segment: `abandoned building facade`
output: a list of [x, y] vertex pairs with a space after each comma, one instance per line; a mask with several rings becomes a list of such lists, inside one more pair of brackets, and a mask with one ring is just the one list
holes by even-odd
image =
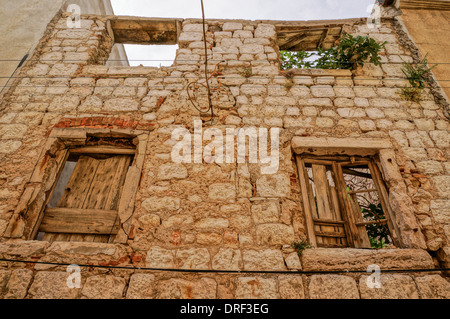
[[[399, 9], [388, 6], [378, 26], [369, 26], [366, 19], [323, 21], [275, 21], [207, 20], [205, 26], [199, 19], [162, 19], [83, 14], [78, 28], [67, 23], [71, 14], [60, 11], [47, 27], [43, 38], [2, 95], [0, 108], [0, 298], [355, 298], [450, 298], [450, 282], [441, 268], [450, 268], [450, 146], [448, 102], [436, 81], [430, 80], [420, 102], [405, 101], [397, 92], [408, 84], [401, 63], [419, 63], [424, 56], [403, 24]], [[278, 171], [265, 175], [261, 169], [268, 163], [246, 161], [220, 162], [213, 157], [181, 162], [173, 161], [174, 131], [180, 129], [193, 134], [200, 120], [203, 132], [211, 128], [216, 136], [249, 128], [279, 129], [279, 149]], [[313, 50], [333, 47], [343, 34], [368, 36], [385, 45], [380, 66], [367, 63], [353, 70], [298, 69], [284, 73], [280, 68], [280, 50]], [[174, 65], [160, 68], [106, 65], [111, 50], [116, 43], [179, 44]], [[374, 250], [368, 234], [370, 225], [381, 225], [389, 233], [389, 243]], [[383, 217], [365, 218], [361, 213], [362, 197], [369, 193]], [[80, 283], [74, 287], [68, 284], [68, 265], [79, 265]], [[381, 288], [370, 286], [368, 267], [380, 267]], [[205, 39], [209, 61], [207, 73], [213, 112], [199, 113], [208, 108], [208, 91], [205, 78]], [[202, 136], [202, 151], [212, 141]]]

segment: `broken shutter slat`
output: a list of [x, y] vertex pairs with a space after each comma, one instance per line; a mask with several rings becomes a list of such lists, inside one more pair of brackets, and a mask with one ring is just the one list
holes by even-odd
[[118, 227], [114, 227], [117, 214], [117, 211], [68, 208], [47, 208], [45, 214], [44, 218], [41, 224], [40, 231], [47, 232], [58, 233], [81, 234], [116, 234], [118, 231]]
[[305, 220], [307, 225], [307, 231], [309, 240], [312, 246], [317, 246], [316, 235], [315, 237], [312, 208], [309, 199], [308, 195], [309, 193], [307, 185], [309, 184], [308, 180], [308, 176], [304, 166], [303, 160], [298, 156], [296, 158], [297, 163], [298, 173], [300, 184], [302, 198], [304, 213]]
[[[95, 175], [98, 165], [98, 161], [92, 157], [86, 156], [80, 156], [61, 197], [57, 207], [64, 208], [82, 208], [82, 205], [87, 196], [89, 188]], [[42, 228], [42, 224], [41, 222], [40, 232], [44, 231], [45, 234], [43, 239], [50, 242], [57, 241], [68, 241], [71, 239], [71, 235], [64, 232], [57, 231], [47, 227], [45, 232]]]
[[[327, 170], [325, 165], [312, 164], [313, 175], [315, 188], [316, 192], [316, 200], [319, 217], [319, 219], [335, 220], [337, 215], [333, 212], [334, 210], [331, 200], [331, 193], [327, 176]], [[334, 232], [335, 228], [332, 226], [327, 226], [323, 225], [325, 226], [321, 226], [321, 232]], [[328, 238], [324, 237], [323, 240], [325, 244], [335, 244], [337, 243], [336, 239], [332, 238]]]
[[[125, 180], [127, 171], [132, 157], [124, 155], [119, 156], [115, 156], [101, 161], [93, 181], [90, 193], [83, 207], [84, 208], [112, 210], [117, 211], [118, 202], [122, 187]], [[91, 241], [98, 242], [106, 242], [109, 240], [103, 236], [95, 236]], [[116, 218], [116, 226], [118, 226], [118, 218]]]

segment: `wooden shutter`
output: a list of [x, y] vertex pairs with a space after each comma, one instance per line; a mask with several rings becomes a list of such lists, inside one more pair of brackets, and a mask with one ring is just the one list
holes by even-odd
[[[341, 214], [341, 205], [336, 187], [336, 176], [335, 167], [333, 161], [327, 161], [307, 159], [298, 159], [300, 181], [305, 212], [305, 216], [307, 221], [309, 234], [312, 244], [321, 247], [344, 247], [348, 246], [346, 230], [346, 223]], [[311, 167], [312, 179], [311, 183], [305, 164]], [[311, 218], [306, 217], [308, 214]], [[309, 231], [312, 227], [313, 231]]]
[[108, 242], [110, 236], [118, 233], [118, 203], [121, 191], [131, 159], [130, 155], [121, 155], [111, 156], [105, 159], [98, 159], [83, 154], [79, 159], [61, 198], [56, 208], [47, 208], [40, 226], [40, 232], [44, 232], [44, 240], [51, 241], [73, 241], [96, 242]]

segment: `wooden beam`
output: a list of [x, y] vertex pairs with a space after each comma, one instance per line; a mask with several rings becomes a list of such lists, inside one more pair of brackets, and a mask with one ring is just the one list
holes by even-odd
[[348, 194], [352, 195], [362, 193], [373, 192], [377, 192], [377, 189], [363, 189], [365, 190], [349, 191]]
[[[323, 231], [316, 231], [316, 235], [318, 236], [334, 238], [346, 238], [346, 234], [344, 233], [339, 232]], [[331, 244], [335, 244], [334, 242]]]
[[356, 223], [357, 226], [363, 226], [373, 224], [379, 224], [383, 223], [383, 224], [388, 222], [388, 220], [386, 219], [382, 219], [378, 220], [374, 220], [372, 221], [360, 222]]
[[69, 151], [73, 154], [102, 154], [123, 155], [135, 155], [136, 153], [136, 149], [134, 148], [125, 148], [109, 146], [85, 146], [87, 147], [83, 147], [72, 149]]
[[372, 175], [367, 173], [364, 173], [352, 170], [347, 168], [343, 168], [343, 173], [346, 174], [362, 177], [372, 179]]
[[323, 33], [321, 37], [317, 46], [317, 48], [322, 48], [322, 46], [324, 42], [328, 35], [330, 29], [326, 29]]
[[82, 234], [102, 234], [106, 235], [115, 234], [118, 232], [118, 228], [115, 224], [117, 217], [117, 211], [105, 210], [84, 209], [72, 208], [47, 208], [39, 230], [40, 232], [57, 233]]
[[295, 36], [288, 39], [288, 41], [281, 45], [280, 44], [280, 49], [283, 50], [288, 50], [296, 46], [307, 38], [308, 38], [308, 34], [304, 33]]

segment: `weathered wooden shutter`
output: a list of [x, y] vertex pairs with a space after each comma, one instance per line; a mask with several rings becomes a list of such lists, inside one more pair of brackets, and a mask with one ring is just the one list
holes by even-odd
[[[393, 220], [393, 213], [388, 203], [388, 194], [383, 182], [380, 171], [371, 159], [345, 160], [327, 160], [307, 157], [303, 158], [297, 156], [300, 183], [309, 240], [314, 246], [323, 247], [341, 247], [350, 246], [358, 248], [372, 248], [366, 228], [367, 224], [387, 224], [390, 235], [395, 245], [399, 246], [398, 229]], [[377, 192], [386, 219], [372, 220], [363, 220], [362, 211], [358, 201], [357, 194], [368, 192]], [[343, 173], [371, 179], [374, 186], [366, 189], [351, 190], [347, 188]], [[353, 168], [361, 168], [368, 169], [367, 173], [358, 172]]]
[[61, 198], [57, 207], [46, 209], [39, 231], [45, 233], [43, 240], [52, 241], [73, 241], [96, 242], [108, 242], [111, 235], [117, 234], [119, 228], [118, 213], [118, 203], [122, 188], [131, 159], [130, 155], [118, 155], [109, 157], [105, 159], [98, 159], [83, 154], [79, 159]]
[[[308, 228], [312, 228], [314, 232], [310, 232], [310, 237], [314, 236], [313, 244], [323, 247], [344, 247], [348, 246], [346, 230], [346, 222], [343, 220], [341, 212], [341, 205], [336, 187], [336, 173], [333, 161], [326, 161], [305, 159], [299, 161], [299, 166], [300, 174], [302, 193], [305, 211], [305, 216], [309, 214], [312, 218], [307, 218], [307, 224], [309, 219], [309, 224]], [[312, 183], [304, 165], [310, 164], [312, 176], [311, 175]]]

